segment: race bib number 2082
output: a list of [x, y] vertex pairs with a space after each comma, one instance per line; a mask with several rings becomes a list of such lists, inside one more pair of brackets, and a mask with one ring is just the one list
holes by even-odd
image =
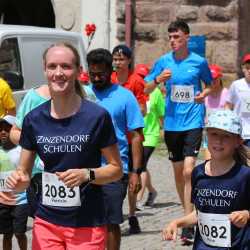
[[206, 244], [210, 246], [221, 247], [231, 247], [231, 223], [229, 219], [229, 215], [225, 214], [219, 214], [203, 213], [199, 211], [198, 212], [198, 222], [199, 232], [203, 240]]

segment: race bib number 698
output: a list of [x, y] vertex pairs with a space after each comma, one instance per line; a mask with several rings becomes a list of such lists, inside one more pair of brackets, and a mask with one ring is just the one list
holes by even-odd
[[54, 174], [43, 172], [42, 179], [42, 201], [43, 205], [55, 206], [64, 207], [69, 207], [80, 206], [81, 204], [79, 187], [69, 188], [67, 188], [63, 182], [57, 179], [59, 178]]
[[194, 86], [192, 85], [187, 86], [185, 85], [172, 85], [171, 88], [171, 101], [173, 102], [182, 103], [186, 103], [193, 102], [194, 100]]

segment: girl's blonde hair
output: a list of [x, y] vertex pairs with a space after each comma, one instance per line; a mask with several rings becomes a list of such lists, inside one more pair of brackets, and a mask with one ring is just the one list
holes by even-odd
[[[43, 56], [43, 61], [45, 66], [46, 62], [46, 57], [49, 50], [54, 47], [64, 47], [70, 49], [74, 55], [75, 59], [75, 64], [77, 68], [79, 68], [81, 64], [80, 63], [80, 57], [78, 52], [76, 48], [71, 44], [67, 42], [61, 42], [53, 44], [44, 51]], [[80, 83], [77, 78], [75, 81], [75, 88], [76, 92], [81, 98], [85, 98], [86, 96], [86, 94], [83, 88], [82, 87], [81, 83]]]

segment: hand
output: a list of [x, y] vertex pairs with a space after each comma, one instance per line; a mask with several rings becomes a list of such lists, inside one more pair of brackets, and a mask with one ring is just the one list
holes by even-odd
[[74, 187], [79, 186], [83, 183], [88, 181], [88, 170], [86, 169], [70, 169], [63, 172], [56, 172], [55, 174], [58, 176], [59, 180], [63, 181], [65, 185], [69, 188], [73, 188]]
[[134, 193], [136, 194], [140, 191], [141, 187], [141, 180], [140, 176], [136, 173], [130, 173], [129, 176], [129, 191]]
[[243, 211], [235, 211], [230, 214], [229, 218], [232, 224], [233, 224], [237, 227], [239, 228], [243, 228], [247, 223], [249, 219], [249, 211], [245, 210], [241, 210]]
[[172, 221], [170, 224], [166, 225], [162, 232], [162, 239], [165, 240], [171, 240], [176, 241], [177, 237], [177, 233], [178, 229], [177, 225], [175, 221]]
[[18, 169], [14, 171], [13, 172], [6, 180], [6, 186], [7, 188], [17, 192], [21, 192], [25, 190], [29, 186], [30, 182], [30, 177], [28, 173], [23, 171], [23, 170]]
[[194, 98], [195, 102], [198, 103], [204, 103], [205, 96], [204, 95], [204, 94], [199, 92], [199, 94], [198, 92]]
[[16, 205], [16, 199], [17, 195], [15, 193], [11, 192], [0, 192], [0, 203], [7, 205]]
[[156, 77], [157, 82], [162, 83], [160, 82], [165, 82], [166, 80], [170, 79], [171, 75], [171, 70], [167, 69], [166, 69], [162, 71], [161, 74]]

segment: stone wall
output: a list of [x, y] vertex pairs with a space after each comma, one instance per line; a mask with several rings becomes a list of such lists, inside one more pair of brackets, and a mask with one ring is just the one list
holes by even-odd
[[[239, 71], [239, 57], [250, 47], [244, 43], [244, 52], [238, 49], [242, 49], [241, 42], [246, 41], [249, 36], [249, 28], [245, 28], [249, 25], [249, 14], [241, 8], [250, 8], [250, 1], [248, 0], [164, 0], [137, 0], [132, 2], [134, 3], [133, 10], [133, 41], [135, 56], [135, 63], [145, 63], [152, 64], [156, 58], [169, 50], [167, 38], [167, 27], [170, 22], [177, 19], [183, 19], [190, 25], [191, 31], [191, 35], [205, 35], [207, 39], [206, 44], [206, 53], [209, 63], [216, 63], [223, 67], [225, 74], [225, 80], [226, 84], [236, 78]], [[125, 7], [124, 0], [117, 0], [117, 19], [119, 27], [117, 36], [120, 42], [124, 42], [125, 30], [124, 19], [125, 21]], [[242, 24], [242, 19], [246, 20]], [[239, 20], [241, 20], [241, 25], [239, 25]], [[241, 27], [245, 27], [243, 32]]]

